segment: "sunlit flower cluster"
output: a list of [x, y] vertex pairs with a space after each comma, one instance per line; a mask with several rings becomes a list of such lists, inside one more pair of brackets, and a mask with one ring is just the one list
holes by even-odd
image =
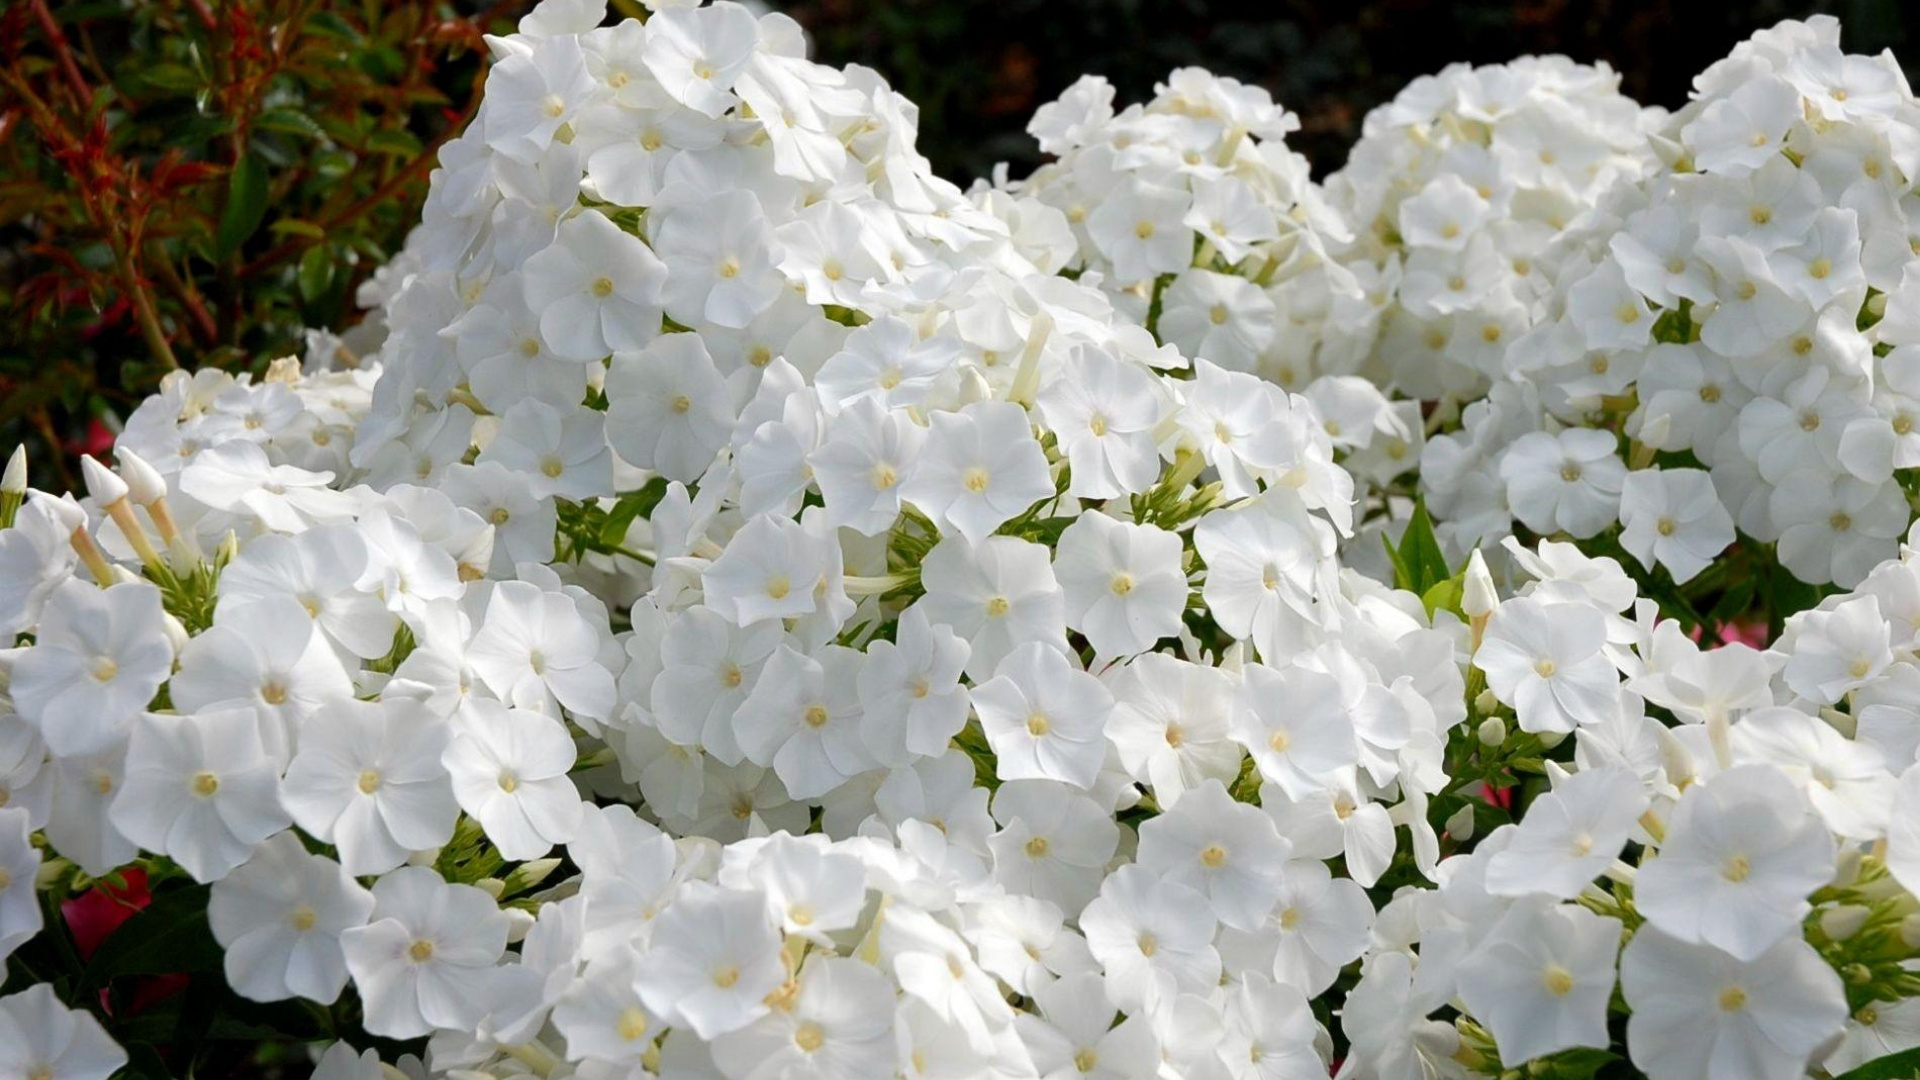
[[1920, 172], [1920, 107], [1893, 59], [1843, 54], [1835, 22], [1815, 19], [1761, 33], [1697, 78], [1695, 99], [1669, 119], [1651, 143], [1665, 164], [1637, 183], [1617, 185], [1552, 254], [1551, 316], [1504, 349], [1492, 394], [1466, 407], [1462, 429], [1428, 442], [1420, 483], [1452, 549], [1459, 552], [1517, 529], [1584, 540], [1618, 529], [1618, 544], [1649, 571], [1659, 566], [1677, 583], [1695, 578], [1742, 536], [1741, 548], [1774, 545], [1779, 565], [1804, 582], [1851, 587], [1893, 553], [1912, 516], [1905, 476], [1919, 461], [1910, 366], [1920, 351], [1920, 284], [1916, 286], [1912, 178]]

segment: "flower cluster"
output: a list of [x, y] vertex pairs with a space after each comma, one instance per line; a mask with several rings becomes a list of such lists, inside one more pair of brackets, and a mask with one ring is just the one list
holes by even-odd
[[1422, 458], [1422, 486], [1451, 546], [1459, 552], [1517, 529], [1584, 540], [1608, 533], [1638, 562], [1687, 583], [1740, 537], [1776, 548], [1778, 563], [1803, 582], [1851, 587], [1894, 551], [1913, 514], [1902, 477], [1920, 461], [1910, 363], [1920, 356], [1920, 300], [1910, 195], [1920, 162], [1920, 107], [1893, 59], [1842, 54], [1837, 23], [1818, 19], [1760, 33], [1696, 79], [1696, 99], [1669, 119], [1651, 143], [1666, 163], [1638, 182], [1618, 185], [1553, 252], [1549, 316], [1505, 347], [1493, 370], [1502, 377], [1489, 396], [1466, 407], [1462, 430], [1431, 439]]
[[[1623, 1058], [1653, 1080], [1779, 1080], [1845, 1069], [1920, 1041], [1920, 554], [1893, 550], [1858, 583], [1792, 617], [1771, 647], [1700, 645], [1695, 612], [1663, 610], [1614, 558], [1554, 540], [1500, 548], [1518, 587], [1499, 588], [1480, 550], [1452, 560], [1422, 512], [1386, 548], [1397, 588], [1344, 565], [1359, 469], [1423, 418], [1351, 369], [1323, 371], [1304, 395], [1266, 378], [1284, 296], [1358, 287], [1326, 207], [1280, 142], [1290, 123], [1260, 92], [1192, 70], [1177, 73], [1152, 106], [1113, 115], [1102, 83], [1085, 81], [1035, 123], [1064, 160], [1027, 185], [958, 191], [913, 152], [914, 111], [871, 72], [810, 63], [793, 22], [730, 4], [671, 6], [609, 28], [592, 0], [547, 0], [496, 51], [479, 120], [444, 150], [421, 228], [362, 297], [380, 313], [349, 350], [327, 335], [259, 379], [177, 374], [129, 419], [112, 468], [84, 459], [85, 497], [33, 491], [17, 454], [0, 487], [0, 839], [0, 956], [20, 961], [0, 1000], [0, 1071], [50, 1080], [106, 1080], [142, 1032], [48, 913], [141, 875], [181, 927], [203, 927], [234, 996], [323, 1014], [322, 1080], [442, 1077], [1257, 1080], [1584, 1076]], [[1429, 121], [1469, 144], [1590, 85], [1552, 63], [1451, 79], [1482, 120]], [[1228, 316], [1265, 304], [1273, 339], [1243, 355], [1172, 328], [1214, 301]], [[1602, 183], [1603, 166], [1518, 191]]]
[[1323, 374], [1363, 374], [1393, 394], [1419, 400], [1478, 398], [1506, 373], [1501, 363], [1507, 346], [1542, 319], [1550, 286], [1548, 256], [1567, 229], [1577, 227], [1610, 187], [1642, 177], [1656, 162], [1648, 137], [1665, 114], [1642, 107], [1619, 92], [1619, 76], [1605, 65], [1579, 65], [1561, 57], [1527, 57], [1505, 64], [1473, 67], [1459, 63], [1413, 82], [1390, 103], [1369, 113], [1346, 165], [1327, 180], [1327, 197], [1358, 238], [1341, 257], [1367, 286], [1367, 307], [1330, 314], [1320, 327]]

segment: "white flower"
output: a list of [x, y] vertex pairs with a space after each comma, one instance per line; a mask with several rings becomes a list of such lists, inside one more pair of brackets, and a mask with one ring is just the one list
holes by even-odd
[[577, 501], [613, 494], [611, 459], [604, 430], [604, 417], [594, 410], [577, 407], [563, 410], [531, 398], [516, 402], [501, 415], [496, 433], [478, 458], [478, 463], [496, 462], [528, 478], [536, 498], [559, 497]]
[[1168, 881], [1192, 887], [1207, 897], [1223, 925], [1249, 932], [1264, 922], [1279, 898], [1283, 867], [1292, 845], [1278, 833], [1272, 820], [1257, 808], [1234, 801], [1220, 781], [1210, 780], [1187, 794], [1178, 807], [1141, 823], [1137, 863]]
[[1735, 176], [1746, 174], [1778, 156], [1789, 129], [1802, 118], [1800, 93], [1782, 79], [1763, 76], [1749, 79], [1728, 95], [1716, 98], [1681, 131], [1681, 139], [1693, 150], [1696, 168], [1711, 172]]
[[1187, 268], [1192, 259], [1193, 231], [1182, 222], [1191, 204], [1191, 198], [1185, 191], [1133, 181], [1112, 190], [1088, 216], [1086, 226], [1095, 247], [1110, 261], [1115, 281], [1129, 284]]
[[1158, 640], [1178, 634], [1189, 591], [1183, 566], [1181, 538], [1155, 526], [1119, 522], [1096, 510], [1079, 516], [1060, 536], [1054, 563], [1065, 594], [1068, 627], [1083, 632], [1099, 657], [1126, 656], [1149, 650]]
[[992, 855], [994, 879], [1012, 893], [1037, 897], [1055, 905], [1063, 912], [1079, 912], [1095, 894], [1120, 841], [1120, 829], [1101, 804], [1069, 784], [1046, 780], [1007, 780], [993, 793], [993, 816], [1003, 827], [986, 841]]
[[335, 845], [347, 873], [377, 875], [402, 864], [412, 852], [434, 849], [450, 840], [459, 810], [441, 757], [452, 735], [452, 727], [417, 702], [403, 698], [390, 698], [375, 702], [343, 700], [323, 708], [307, 728], [283, 781], [280, 799], [298, 825], [316, 838]]
[[1583, 604], [1546, 602], [1531, 598], [1517, 598], [1498, 606], [1489, 618], [1485, 635], [1472, 663], [1486, 673], [1489, 687], [1501, 701], [1514, 707], [1520, 727], [1531, 732], [1570, 732], [1579, 724], [1598, 723], [1612, 712], [1618, 693], [1618, 673], [1601, 649], [1606, 641], [1606, 627], [1601, 613]]
[[736, 740], [748, 760], [773, 769], [790, 794], [797, 799], [816, 799], [877, 764], [863, 743], [860, 701], [857, 688], [863, 654], [842, 646], [827, 646], [818, 657], [808, 656], [783, 643], [773, 651], [752, 690], [732, 720]]
[[997, 770], [1002, 779], [1048, 779], [1062, 781], [1084, 789], [1092, 787], [1106, 755], [1105, 723], [1113, 708], [1113, 697], [1097, 679], [1081, 671], [1063, 653], [1038, 642], [1018, 647], [997, 665], [994, 677], [972, 690], [972, 701], [988, 741], [998, 759]]
[[669, 1025], [685, 1025], [705, 1041], [738, 1031], [769, 1012], [764, 999], [784, 981], [779, 935], [761, 894], [690, 884], [658, 918], [635, 974], [635, 986], [649, 1011]]
[[455, 720], [455, 733], [442, 756], [455, 799], [481, 826], [502, 857], [513, 860], [538, 859], [555, 845], [571, 839], [581, 820], [582, 800], [568, 775], [577, 757], [573, 741], [561, 720], [535, 711], [507, 708], [493, 701], [476, 701]]
[[348, 929], [365, 925], [375, 906], [373, 895], [357, 883], [341, 865], [323, 856], [309, 854], [293, 832], [280, 832], [257, 847], [246, 862], [212, 887], [206, 917], [223, 950], [226, 979], [236, 992], [254, 1001], [274, 1001], [296, 996], [322, 1004], [332, 1004], [346, 984], [348, 976], [339, 936]]
[[188, 715], [144, 714], [134, 728], [127, 753], [125, 777], [108, 811], [114, 826], [129, 839], [149, 851], [167, 855], [200, 882], [217, 881], [247, 860], [255, 845], [290, 824], [278, 800], [279, 770], [261, 741], [261, 719], [249, 708], [227, 708]]
[[736, 98], [729, 92], [754, 55], [759, 42], [759, 31], [751, 12], [739, 4], [723, 2], [704, 8], [668, 7], [647, 23], [642, 55], [646, 67], [673, 100], [710, 116], [718, 116], [732, 107]]
[[668, 269], [641, 240], [625, 232], [599, 211], [585, 211], [560, 223], [554, 242], [527, 260], [522, 277], [528, 306], [538, 314], [541, 334], [556, 356], [591, 362], [617, 352], [642, 349], [661, 332], [662, 290]]
[[333, 1042], [321, 1055], [312, 1074], [313, 1080], [380, 1080], [383, 1076], [378, 1051], [373, 1049], [356, 1052], [352, 1045], [344, 1041]]
[[965, 663], [966, 673], [978, 683], [991, 676], [1000, 661], [1021, 645], [1037, 642], [1063, 651], [1067, 648], [1063, 593], [1057, 583], [1046, 546], [1012, 537], [995, 536], [976, 546], [959, 537], [943, 538], [923, 559], [920, 576], [926, 594], [918, 603], [930, 624], [948, 626], [971, 647]]
[[614, 356], [606, 378], [609, 438], [614, 450], [629, 464], [657, 471], [671, 480], [690, 483], [699, 479], [726, 442], [735, 417], [729, 390], [698, 334], [664, 334], [637, 352], [621, 352]]
[[549, 38], [529, 50], [505, 56], [489, 74], [484, 127], [488, 146], [520, 162], [536, 161], [597, 87], [585, 64], [579, 39], [570, 33]]
[[409, 866], [384, 875], [373, 887], [375, 902], [370, 924], [342, 932], [342, 944], [348, 969], [365, 1005], [365, 1025], [370, 1033], [401, 1039], [418, 1037], [438, 1028], [472, 1030], [488, 1009], [487, 995], [494, 982], [495, 967], [507, 944], [509, 920], [486, 892], [473, 886], [447, 883], [431, 868]]
[[284, 763], [308, 717], [325, 705], [352, 697], [353, 687], [340, 658], [294, 598], [283, 596], [233, 609], [225, 619], [189, 641], [181, 651], [179, 669], [169, 687], [174, 706], [186, 710], [241, 707], [258, 714], [266, 750]]
[[1255, 371], [1262, 352], [1274, 341], [1279, 314], [1272, 299], [1255, 284], [1240, 277], [1191, 268], [1181, 273], [1162, 294], [1163, 308], [1158, 328], [1163, 338], [1189, 356], [1206, 359], [1231, 371]]
[[1813, 948], [1796, 936], [1784, 938], [1745, 962], [1710, 946], [1690, 944], [1662, 933], [1656, 926], [1642, 926], [1621, 954], [1620, 984], [1630, 1010], [1626, 1040], [1633, 1062], [1653, 1080], [1790, 1080], [1804, 1076], [1811, 1061], [1841, 1031], [1848, 1011], [1840, 979]]
[[904, 766], [912, 756], [937, 756], [946, 750], [952, 737], [964, 727], [970, 706], [969, 689], [959, 681], [972, 650], [948, 625], [930, 623], [925, 605], [915, 605], [900, 613], [894, 641], [871, 641], [857, 675], [863, 740], [869, 752], [885, 766]]
[[1846, 589], [1857, 585], [1876, 564], [1894, 555], [1911, 510], [1897, 481], [1871, 483], [1817, 466], [1788, 473], [1773, 491], [1766, 508], [1780, 532], [1778, 551], [1781, 564], [1801, 579], [1815, 584], [1831, 581]]
[[592, 955], [578, 978], [565, 990], [551, 1012], [551, 1022], [563, 1037], [569, 1058], [638, 1065], [642, 1054], [653, 1049], [658, 1032], [654, 1019], [646, 1011], [632, 982], [638, 956], [625, 945]]
[[1575, 1047], [1607, 1048], [1608, 1003], [1614, 987], [1614, 963], [1623, 932], [1619, 919], [1600, 916], [1583, 908], [1538, 898], [1523, 901], [1508, 909], [1459, 969], [1459, 992], [1470, 1013], [1486, 1025], [1496, 1040], [1503, 1062], [1520, 1063]]
[[1246, 667], [1230, 721], [1233, 737], [1251, 753], [1263, 779], [1276, 785], [1293, 798], [1304, 798], [1324, 788], [1331, 773], [1358, 764], [1358, 747], [1351, 718], [1341, 705], [1339, 681], [1324, 672], [1293, 666], [1277, 670], [1258, 664]]
[[900, 514], [900, 486], [916, 467], [926, 439], [926, 430], [912, 421], [904, 411], [891, 411], [872, 398], [861, 398], [847, 406], [832, 420], [823, 443], [806, 457], [825, 504], [827, 522], [834, 527], [849, 527], [864, 535], [875, 536], [888, 532]]
[[368, 567], [370, 554], [360, 530], [350, 525], [328, 525], [291, 536], [265, 535], [248, 542], [222, 571], [219, 580], [219, 600], [214, 613], [216, 625], [227, 620], [238, 608], [288, 595], [295, 598], [329, 640], [356, 656], [369, 659], [386, 655], [392, 647], [395, 621], [379, 598], [356, 587]]
[[816, 1076], [823, 1080], [883, 1076], [895, 1068], [899, 1057], [894, 1038], [895, 992], [888, 980], [870, 964], [851, 959], [815, 954], [800, 968], [789, 1005], [712, 1044], [715, 1064], [729, 1077]]
[[128, 1058], [89, 1011], [68, 1009], [59, 1002], [50, 984], [41, 983], [0, 999], [0, 1075], [28, 1080], [105, 1080], [126, 1065]]
[[1881, 611], [1879, 599], [1870, 595], [1848, 600], [1829, 609], [1808, 611], [1795, 618], [1797, 633], [1782, 676], [1793, 692], [1819, 705], [1833, 704], [1851, 692], [1870, 683], [1894, 661], [1890, 640], [1891, 628]]
[[1295, 858], [1283, 869], [1281, 894], [1268, 925], [1277, 931], [1273, 968], [1275, 979], [1316, 997], [1333, 984], [1343, 967], [1366, 952], [1374, 919], [1373, 905], [1360, 885], [1348, 877], [1334, 878], [1324, 861]]
[[1635, 905], [1651, 925], [1679, 941], [1715, 946], [1742, 960], [1754, 960], [1786, 936], [1794, 934], [1810, 908], [1806, 897], [1834, 877], [1835, 842], [1804, 796], [1782, 772], [1769, 765], [1741, 765], [1686, 790], [1668, 823], [1659, 856], [1639, 868], [1634, 893]]
[[1895, 782], [1878, 748], [1846, 738], [1822, 718], [1787, 708], [1764, 708], [1748, 714], [1732, 728], [1731, 739], [1735, 760], [1769, 762], [1797, 781], [1828, 828], [1840, 836], [1868, 841], [1884, 835], [1894, 799]]
[[12, 528], [0, 530], [0, 635], [15, 635], [28, 630], [40, 620], [43, 605], [56, 588], [70, 577], [78, 557], [70, 543], [73, 526], [62, 522], [66, 512], [59, 507], [79, 508], [50, 495], [38, 494], [18, 509]]
[[1180, 993], [1202, 993], [1217, 986], [1222, 962], [1212, 943], [1217, 922], [1207, 898], [1187, 886], [1163, 880], [1144, 867], [1129, 864], [1109, 875], [1079, 920], [1090, 951], [1103, 968], [1109, 997], [1130, 1013], [1156, 1008]]
[[1038, 408], [1068, 459], [1071, 475], [1068, 494], [1080, 498], [1110, 498], [1147, 491], [1158, 477], [1160, 458], [1154, 432], [1170, 405], [1163, 383], [1148, 370], [1101, 350], [1083, 347], [1071, 354], [1062, 365], [1060, 374], [1038, 395]]
[[1037, 991], [1034, 997], [1040, 1015], [1021, 1013], [1016, 1018], [1017, 1031], [1033, 1056], [1035, 1066], [1043, 1077], [1087, 1076], [1101, 1080], [1148, 1080], [1158, 1072], [1160, 1061], [1159, 1046], [1144, 1016], [1120, 1017], [1097, 973], [1085, 972], [1067, 976]]
[[931, 429], [922, 459], [902, 488], [903, 497], [943, 527], [955, 530], [972, 543], [979, 544], [998, 527], [1056, 491], [1041, 446], [1033, 436], [1025, 410], [1009, 402], [987, 401], [974, 403], [957, 412], [932, 414]]
[[1323, 564], [1331, 560], [1336, 542], [1332, 528], [1311, 516], [1297, 494], [1283, 489], [1269, 489], [1265, 494], [1204, 515], [1194, 530], [1194, 547], [1208, 567], [1201, 597], [1221, 628], [1234, 637], [1253, 641], [1269, 662], [1284, 662], [1303, 645], [1302, 628], [1313, 619], [1313, 592]]
[[1707, 567], [1735, 538], [1733, 520], [1717, 495], [1710, 474], [1696, 469], [1649, 469], [1627, 473], [1622, 485], [1620, 512], [1622, 523], [1621, 545], [1651, 571], [1656, 563], [1667, 568], [1676, 583], [1685, 583]]
[[41, 854], [31, 841], [31, 824], [27, 810], [12, 807], [0, 809], [0, 962], [40, 932], [45, 922], [36, 889], [36, 877], [41, 865]]
[[1649, 802], [1641, 783], [1632, 773], [1620, 768], [1598, 768], [1575, 773], [1532, 801], [1508, 843], [1487, 862], [1485, 888], [1495, 896], [1522, 896], [1535, 893], [1571, 901], [1618, 857]]
[[719, 191], [696, 203], [671, 205], [651, 228], [653, 249], [671, 268], [665, 284], [664, 307], [674, 320], [691, 328], [709, 324], [736, 329], [746, 327], [778, 297], [784, 284], [774, 265], [771, 248], [773, 237], [758, 199], [748, 190]]
[[1500, 473], [1515, 517], [1536, 533], [1547, 534], [1564, 531], [1579, 539], [1589, 538], [1612, 524], [1618, 513], [1626, 466], [1616, 455], [1616, 441], [1610, 433], [1582, 428], [1571, 428], [1554, 435], [1539, 431], [1520, 437], [1507, 449], [1501, 460]]
[[1230, 676], [1216, 668], [1184, 661], [1165, 653], [1146, 653], [1123, 666], [1107, 682], [1117, 702], [1106, 732], [1123, 766], [1136, 781], [1148, 784], [1162, 809], [1171, 810], [1184, 794], [1210, 777], [1229, 784], [1237, 777], [1244, 751], [1227, 736], [1235, 689]]
[[145, 583], [122, 583], [103, 589], [71, 578], [47, 597], [33, 646], [13, 659], [9, 691], [15, 708], [36, 727], [56, 755], [100, 753], [119, 743], [170, 673], [174, 656], [165, 631], [159, 590]]
[[513, 706], [556, 714], [559, 706], [589, 719], [604, 719], [612, 715], [616, 689], [612, 675], [599, 661], [601, 638], [572, 597], [523, 581], [504, 581], [494, 587], [478, 629], [466, 653], [473, 670], [502, 700]]
[[765, 620], [793, 619], [814, 612], [837, 561], [831, 544], [790, 518], [761, 515], [752, 517], [728, 542], [725, 551], [701, 572], [701, 583], [707, 606], [740, 627], [749, 627]]
[[247, 518], [272, 531], [296, 533], [318, 524], [345, 521], [351, 516], [352, 503], [344, 494], [329, 487], [333, 473], [308, 471], [289, 465], [274, 465], [258, 444], [235, 438], [201, 450], [181, 472], [178, 480], [181, 492], [209, 508]]

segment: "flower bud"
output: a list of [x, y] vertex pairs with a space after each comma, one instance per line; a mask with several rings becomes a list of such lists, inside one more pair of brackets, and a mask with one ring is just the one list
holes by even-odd
[[98, 506], [104, 508], [120, 502], [128, 493], [128, 484], [90, 455], [83, 455], [81, 459], [82, 475], [88, 492]]
[[1903, 917], [1899, 926], [1899, 934], [1904, 945], [1911, 949], [1920, 949], [1920, 911]]
[[1474, 709], [1483, 714], [1490, 714], [1496, 712], [1500, 706], [1500, 702], [1490, 688], [1477, 695], [1473, 703]]
[[0, 493], [16, 495], [24, 495], [27, 489], [28, 477], [28, 462], [24, 445], [19, 445], [14, 449], [5, 467], [4, 474], [0, 476]]
[[1832, 941], [1845, 941], [1861, 929], [1871, 914], [1871, 910], [1864, 905], [1837, 905], [1822, 910], [1820, 917], [1820, 926], [1823, 933]]
[[1497, 747], [1504, 743], [1507, 733], [1507, 729], [1503, 720], [1497, 716], [1491, 716], [1482, 721], [1477, 730], [1477, 736], [1482, 745], [1489, 747]]
[[190, 641], [191, 634], [184, 624], [172, 614], [163, 612], [163, 627], [176, 660]]
[[1464, 842], [1471, 839], [1474, 835], [1475, 821], [1474, 807], [1470, 802], [1463, 805], [1445, 821], [1444, 828], [1447, 835], [1456, 840]]
[[144, 506], [166, 496], [168, 488], [165, 479], [147, 462], [125, 446], [116, 446], [115, 453], [121, 478], [126, 482], [129, 496], [134, 503]]
[[1558, 746], [1565, 740], [1567, 733], [1554, 731], [1545, 731], [1536, 733], [1543, 747], [1550, 750]]
[[1471, 619], [1481, 618], [1490, 614], [1498, 604], [1497, 589], [1479, 549], [1475, 548], [1470, 554], [1464, 577], [1461, 611]]
[[[509, 944], [516, 944], [524, 940], [526, 936], [535, 926], [537, 919], [534, 914], [519, 908], [508, 907], [502, 910], [509, 917], [508, 940]], [[486, 887], [484, 881], [480, 887]]]
[[35, 492], [33, 496], [37, 505], [48, 511], [63, 531], [69, 534], [86, 530], [88, 523], [87, 512], [69, 497], [54, 496], [43, 492]]

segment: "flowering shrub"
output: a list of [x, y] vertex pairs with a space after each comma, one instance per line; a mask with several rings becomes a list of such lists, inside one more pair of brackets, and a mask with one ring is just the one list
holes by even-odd
[[[1427, 419], [1366, 364], [1322, 372], [1305, 395], [1256, 373], [1287, 331], [1272, 289], [1368, 305], [1365, 283], [1392, 276], [1285, 149], [1286, 115], [1260, 92], [1191, 69], [1153, 107], [1106, 117], [1105, 93], [1087, 82], [1035, 125], [1069, 153], [1020, 188], [950, 185], [914, 153], [915, 111], [872, 72], [806, 60], [797, 26], [723, 1], [603, 27], [600, 5], [551, 0], [492, 45], [496, 59], [475, 123], [443, 149], [421, 225], [373, 282], [386, 335], [366, 364], [335, 371], [325, 348], [257, 379], [176, 372], [129, 419], [112, 469], [86, 458], [83, 498], [29, 490], [23, 455], [0, 482], [0, 1060], [12, 1074], [95, 1080], [188, 1071], [206, 1043], [267, 1032], [312, 1043], [331, 1079], [457, 1077], [1792, 1078], [1912, 1061], [1920, 996], [1920, 556], [1903, 547], [1789, 619], [1772, 643], [1702, 645], [1695, 617], [1604, 552], [1554, 538], [1492, 547], [1507, 582], [1416, 508], [1385, 548], [1391, 585], [1346, 564], [1357, 535], [1355, 471], [1383, 492]], [[1518, 66], [1473, 106], [1558, 86], [1578, 108], [1638, 128], [1559, 65]], [[1475, 243], [1540, 259], [1572, 242], [1476, 222]], [[1472, 175], [1464, 148], [1421, 185], [1441, 204]], [[100, 937], [85, 912], [104, 903], [146, 906]], [[1411, 315], [1410, 268], [1382, 326]], [[1257, 347], [1235, 333], [1261, 321], [1274, 337]]]

